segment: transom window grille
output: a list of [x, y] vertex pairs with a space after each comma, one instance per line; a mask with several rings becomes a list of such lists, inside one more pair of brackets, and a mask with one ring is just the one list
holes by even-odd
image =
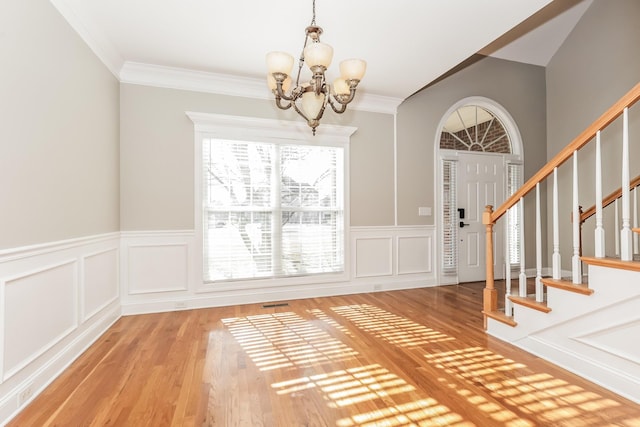
[[508, 154], [512, 152], [509, 137], [503, 125], [497, 117], [489, 111], [479, 106], [473, 105], [467, 105], [457, 109], [451, 114], [444, 125], [441, 135], [440, 144], [440, 149], [449, 149], [461, 151], [466, 151], [500, 153]]
[[300, 145], [284, 143], [271, 143], [203, 138], [203, 220], [204, 280], [208, 282], [226, 280], [293, 276], [344, 271], [344, 149], [340, 147]]

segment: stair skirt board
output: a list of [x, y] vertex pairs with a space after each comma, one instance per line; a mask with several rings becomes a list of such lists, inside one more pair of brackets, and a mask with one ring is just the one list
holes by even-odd
[[628, 373], [610, 365], [606, 365], [595, 359], [591, 359], [580, 353], [576, 353], [534, 337], [527, 337], [512, 344], [532, 354], [548, 361], [605, 388], [640, 405], [640, 377], [637, 373]]
[[513, 327], [492, 318], [487, 318], [487, 333], [558, 365], [635, 402], [640, 404], [640, 347], [634, 337], [640, 337], [640, 272], [589, 265], [589, 287], [595, 292], [591, 295], [585, 295], [554, 288], [547, 288], [547, 303], [552, 312], [544, 313], [522, 305], [514, 304], [514, 320], [518, 325]]

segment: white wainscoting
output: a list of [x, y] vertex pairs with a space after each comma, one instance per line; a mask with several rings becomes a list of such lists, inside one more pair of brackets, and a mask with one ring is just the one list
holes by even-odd
[[435, 254], [436, 231], [434, 226], [396, 226], [394, 227], [352, 227], [350, 231], [351, 249], [351, 260], [352, 282], [357, 283], [365, 282], [373, 284], [373, 288], [366, 291], [402, 289], [431, 286], [437, 285], [435, 266], [436, 265]]
[[51, 382], [113, 323], [120, 317], [118, 272], [119, 266], [119, 232], [0, 251], [0, 425], [4, 424]]
[[193, 297], [196, 278], [194, 274], [195, 256], [193, 230], [163, 231], [121, 232], [121, 266], [120, 277], [123, 314], [132, 314], [167, 311], [179, 309], [194, 308], [188, 301]]
[[336, 275], [300, 277], [288, 279], [271, 279], [210, 284], [202, 284], [197, 259], [200, 255], [195, 246], [196, 239], [193, 231], [171, 231], [121, 232], [121, 298], [123, 315], [239, 304], [280, 301], [294, 299], [398, 289], [404, 289], [436, 285], [435, 257], [435, 228], [431, 226], [398, 227], [351, 227], [347, 243], [347, 266], [345, 274]]

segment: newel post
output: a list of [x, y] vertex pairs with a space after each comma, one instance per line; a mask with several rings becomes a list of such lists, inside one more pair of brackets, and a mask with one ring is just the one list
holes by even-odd
[[487, 328], [487, 318], [486, 313], [492, 312], [497, 310], [497, 292], [494, 286], [494, 264], [493, 241], [493, 229], [494, 223], [492, 219], [493, 209], [493, 205], [487, 205], [483, 214], [483, 223], [486, 228], [486, 284], [483, 293], [483, 312], [485, 313], [484, 320], [484, 327]]

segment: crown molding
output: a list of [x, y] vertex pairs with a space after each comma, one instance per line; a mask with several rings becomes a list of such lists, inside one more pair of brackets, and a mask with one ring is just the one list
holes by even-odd
[[166, 88], [244, 97], [269, 100], [270, 95], [266, 83], [256, 79], [179, 68], [132, 62], [127, 61], [123, 65], [119, 75], [121, 83], [127, 83]]
[[[125, 83], [217, 94], [267, 100], [272, 100], [273, 97], [263, 79], [259, 79], [149, 64], [125, 61], [117, 50], [105, 35], [99, 30], [99, 26], [84, 24], [90, 23], [90, 19], [79, 14], [67, 0], [49, 0], [68, 23], [111, 72], [118, 78], [121, 83]], [[403, 99], [366, 93], [360, 90], [358, 96], [350, 105], [350, 109], [378, 113], [395, 114]]]
[[307, 124], [300, 121], [293, 121], [229, 115], [186, 111], [186, 115], [193, 121], [195, 130], [199, 132], [204, 132], [222, 138], [230, 138], [237, 137], [241, 139], [249, 137], [258, 137], [262, 140], [274, 139], [275, 141], [294, 140], [312, 142], [320, 140], [324, 143], [332, 142], [342, 144], [349, 143], [349, 138], [357, 131], [356, 127], [337, 125], [323, 124], [317, 128], [316, 136], [313, 137]]
[[117, 50], [103, 33], [98, 30], [98, 26], [88, 26], [84, 24], [90, 20], [80, 16], [76, 10], [65, 0], [49, 0], [67, 22], [76, 32], [100, 60], [111, 72], [117, 79], [124, 62], [124, 60]]
[[[268, 89], [265, 80], [243, 77], [148, 64], [131, 62], [125, 62], [120, 71], [119, 78], [122, 83], [136, 84], [150, 86], [193, 91], [251, 98], [255, 99], [272, 100], [273, 96]], [[357, 98], [349, 107], [355, 110], [391, 114], [395, 114], [402, 99], [363, 93], [359, 93]]]

